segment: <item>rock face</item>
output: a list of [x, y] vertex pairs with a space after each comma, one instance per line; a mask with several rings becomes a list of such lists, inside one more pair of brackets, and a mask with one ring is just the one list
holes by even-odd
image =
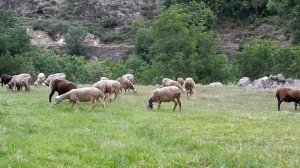
[[122, 22], [130, 22], [135, 19], [143, 15], [146, 17], [151, 17], [151, 15], [157, 12], [162, 2], [157, 0], [0, 0], [0, 6], [6, 8], [10, 9], [18, 13], [29, 16], [35, 16], [41, 18], [62, 18], [75, 17], [91, 21], [99, 22], [114, 18]]
[[258, 79], [254, 81], [254, 86], [252, 86], [256, 89], [267, 89], [272, 87], [272, 83], [270, 79], [268, 78], [270, 77], [265, 76], [263, 77]]

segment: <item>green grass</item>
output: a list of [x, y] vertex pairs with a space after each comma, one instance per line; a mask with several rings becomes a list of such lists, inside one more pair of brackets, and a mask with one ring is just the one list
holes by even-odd
[[47, 102], [49, 92], [47, 88], [32, 86], [32, 92], [12, 92], [0, 87], [0, 167], [298, 167], [300, 163], [300, 113], [294, 110], [294, 103], [283, 103], [280, 112], [277, 111], [277, 103], [273, 92], [267, 92], [257, 91], [231, 86], [220, 88], [212, 88], [205, 86], [197, 86], [195, 95], [190, 99], [182, 94], [182, 111], [172, 111], [173, 103], [162, 103], [161, 110], [157, 112], [157, 103], [151, 111], [145, 110], [143, 101], [149, 97], [155, 87], [147, 86], [137, 86], [138, 94], [123, 94], [117, 102], [106, 102], [106, 111], [103, 111], [100, 105], [89, 111], [90, 103], [83, 103], [73, 108], [67, 100], [58, 105], [52, 105]]

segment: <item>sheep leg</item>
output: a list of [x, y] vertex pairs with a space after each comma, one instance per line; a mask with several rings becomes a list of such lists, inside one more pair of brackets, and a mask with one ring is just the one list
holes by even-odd
[[100, 98], [96, 100], [102, 105], [104, 112], [105, 110], [105, 105], [103, 100], [101, 99], [103, 98]]
[[51, 104], [51, 101], [52, 97], [55, 92], [55, 90], [52, 90], [50, 94], [49, 95], [49, 101]]
[[174, 100], [175, 101], [173, 101], [175, 105], [174, 104], [173, 110], [174, 112], [176, 108], [178, 103]]
[[278, 99], [278, 111], [280, 111], [280, 105], [282, 102], [282, 100]]
[[161, 102], [160, 100], [158, 103], [158, 110], [160, 110]]
[[114, 102], [115, 101], [116, 101], [117, 96], [118, 96], [117, 92], [115, 92]]
[[180, 98], [177, 98], [177, 101], [179, 105], [179, 109], [181, 110], [181, 103]]
[[295, 102], [295, 110], [297, 110], [297, 102]]

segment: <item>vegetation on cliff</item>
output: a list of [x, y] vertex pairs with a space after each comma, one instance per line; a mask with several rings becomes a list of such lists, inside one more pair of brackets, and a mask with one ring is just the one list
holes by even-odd
[[[85, 47], [83, 41], [86, 33], [101, 34], [101, 30], [113, 30], [119, 23], [113, 19], [102, 22], [100, 27], [96, 28], [97, 22], [94, 24], [84, 21], [61, 20], [63, 21], [24, 19], [37, 29], [45, 30], [54, 36], [58, 33], [63, 34], [69, 51], [69, 55], [60, 55], [54, 52], [36, 48], [31, 45], [20, 18], [3, 9], [0, 10], [1, 28], [0, 39], [0, 58], [3, 63], [0, 69], [1, 73], [19, 74], [25, 70], [30, 73], [35, 74], [39, 72], [52, 73], [59, 69], [67, 73], [71, 79], [82, 83], [93, 82], [101, 76], [115, 78], [124, 73], [130, 72], [137, 76], [138, 82], [145, 84], [154, 84], [158, 82], [164, 77], [174, 78], [179, 77], [192, 77], [198, 82], [206, 83], [214, 81], [229, 82], [234, 81], [238, 78], [244, 76], [255, 78], [270, 74], [281, 73], [291, 77], [297, 77], [300, 50], [299, 43], [300, 39], [299, 32], [299, 2], [292, 0], [283, 2], [275, 0], [254, 1], [231, 1], [226, 3], [222, 0], [207, 1], [203, 0], [194, 1], [166, 0], [162, 9], [156, 17], [151, 20], [141, 18], [136, 20], [128, 30], [127, 35], [120, 38], [113, 33], [110, 41], [121, 40], [131, 34], [129, 39], [135, 44], [135, 49], [127, 56], [120, 60], [101, 60], [93, 61], [85, 59]], [[229, 20], [238, 24], [250, 27], [262, 23], [269, 23], [275, 25], [284, 25], [277, 28], [283, 30], [292, 43], [283, 47], [273, 41], [271, 36], [265, 35], [258, 39], [254, 36], [248, 41], [243, 41], [238, 53], [232, 58], [222, 53], [216, 44], [216, 29], [223, 20]], [[90, 70], [95, 75], [88, 75]], [[82, 78], [84, 73], [89, 77]]]

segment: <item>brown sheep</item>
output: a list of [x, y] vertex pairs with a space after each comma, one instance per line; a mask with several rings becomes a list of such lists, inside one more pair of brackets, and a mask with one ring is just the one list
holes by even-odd
[[59, 95], [63, 94], [73, 89], [75, 89], [78, 87], [75, 84], [65, 79], [54, 79], [51, 83], [50, 87], [51, 91], [49, 95], [49, 102], [51, 102], [52, 97], [55, 92], [58, 92], [58, 96]]
[[184, 82], [183, 78], [177, 78], [177, 82], [182, 86], [183, 86]]
[[1, 77], [1, 84], [2, 88], [4, 84], [5, 85], [9, 83], [13, 76], [6, 74], [2, 74]]
[[190, 95], [190, 96], [194, 93], [195, 83], [193, 79], [191, 78], [186, 78], [183, 85], [184, 85], [184, 87], [187, 93], [187, 97], [188, 96]]
[[145, 102], [147, 108], [153, 108], [153, 102], [158, 102], [158, 111], [160, 108], [160, 106], [162, 102], [168, 102], [173, 101], [175, 105], [174, 106], [173, 110], [174, 112], [178, 103], [179, 105], [180, 111], [181, 109], [181, 102], [180, 100], [181, 92], [179, 88], [175, 86], [166, 86], [168, 87], [158, 88], [153, 91], [153, 92], [152, 96], [146, 101]]
[[104, 101], [104, 97], [105, 97], [104, 93], [97, 88], [93, 87], [84, 87], [86, 88], [73, 89], [59, 96], [56, 96], [55, 99], [55, 104], [57, 104], [61, 102], [62, 100], [69, 99], [70, 102], [72, 102], [72, 106], [76, 103], [81, 102], [85, 102], [89, 101], [93, 104], [91, 108], [89, 109], [92, 109], [95, 105], [95, 101], [98, 101], [102, 106], [104, 110], [105, 108]]
[[286, 102], [295, 102], [295, 110], [297, 110], [297, 104], [300, 104], [300, 91], [299, 89], [289, 88], [278, 88], [276, 92], [276, 96], [278, 101], [278, 111], [280, 111], [280, 105], [283, 101]]
[[[116, 101], [116, 99], [119, 95], [120, 94], [121, 86], [120, 82], [116, 80], [102, 80], [92, 85], [102, 91], [104, 94], [108, 94], [109, 95], [105, 97], [105, 100], [108, 96], [110, 99], [111, 94], [114, 93], [115, 93], [114, 101], [115, 99]], [[111, 99], [110, 100], [111, 102]]]
[[133, 87], [133, 83], [129, 80], [125, 78], [121, 77], [120, 77], [116, 80], [119, 81], [121, 84], [121, 92], [123, 88], [124, 89], [126, 94], [126, 90], [129, 89], [133, 90], [134, 94], [135, 93], [137, 92], [134, 86]]

